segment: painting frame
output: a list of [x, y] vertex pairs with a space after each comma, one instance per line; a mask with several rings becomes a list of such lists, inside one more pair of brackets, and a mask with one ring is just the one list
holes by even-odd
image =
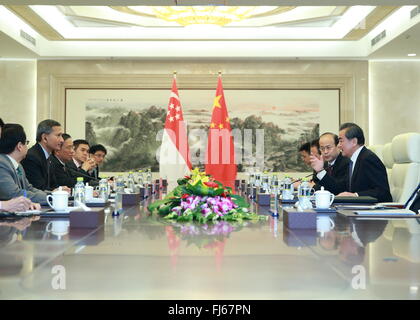
[[[334, 111], [324, 112], [322, 116], [330, 118], [325, 122], [330, 123], [327, 129], [321, 123], [321, 132], [329, 131], [332, 132], [338, 132], [338, 127], [340, 123], [341, 111], [341, 88], [260, 88], [234, 88], [231, 86], [225, 89], [225, 94], [227, 101], [229, 112], [234, 113], [235, 107], [232, 108], [233, 103], [231, 98], [229, 98], [229, 94], [235, 92], [239, 92], [243, 95], [252, 93], [252, 97], [257, 93], [262, 96], [256, 99], [264, 102], [264, 97], [269, 93], [292, 93], [298, 96], [303, 96], [303, 93], [310, 93], [312, 94], [319, 93], [319, 95], [330, 93], [335, 96], [335, 105], [328, 107]], [[73, 134], [82, 130], [82, 126], [78, 130], [74, 128], [74, 124], [78, 122], [79, 126], [81, 122], [76, 120], [72, 116], [72, 112], [81, 115], [82, 113], [80, 109], [74, 107], [74, 97], [75, 93], [84, 93], [84, 96], [91, 98], [84, 98], [91, 100], [98, 96], [99, 91], [101, 97], [116, 97], [115, 93], [133, 93], [134, 96], [140, 92], [145, 93], [159, 93], [162, 98], [160, 102], [160, 107], [166, 108], [170, 93], [170, 89], [154, 88], [147, 88], [65, 88], [65, 127], [69, 134]], [[184, 88], [179, 89], [181, 98], [181, 104], [184, 105], [183, 101], [188, 101], [187, 97], [188, 93], [205, 91], [209, 93], [208, 97], [204, 100], [213, 100], [209, 97], [214, 97], [215, 88]], [[333, 114], [330, 117], [329, 113]]]

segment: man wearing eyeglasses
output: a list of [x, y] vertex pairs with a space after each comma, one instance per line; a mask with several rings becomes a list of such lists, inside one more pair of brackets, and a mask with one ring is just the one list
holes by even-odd
[[335, 194], [342, 192], [334, 187], [338, 184], [325, 183], [326, 179], [323, 179], [327, 176], [331, 177], [333, 180], [345, 183], [348, 178], [348, 173], [349, 159], [341, 155], [341, 151], [338, 146], [339, 142], [338, 136], [332, 133], [328, 132], [321, 135], [319, 141], [321, 156], [311, 155], [310, 159], [311, 167], [317, 172], [316, 177], [319, 179], [313, 189], [319, 190], [322, 186], [329, 191]]
[[26, 177], [25, 171], [20, 163], [26, 156], [28, 151], [26, 135], [22, 126], [18, 124], [6, 124], [2, 131], [0, 141], [0, 200], [9, 200], [13, 198], [22, 196], [29, 199], [33, 202], [45, 202], [47, 194], [43, 191], [35, 188], [29, 183]]

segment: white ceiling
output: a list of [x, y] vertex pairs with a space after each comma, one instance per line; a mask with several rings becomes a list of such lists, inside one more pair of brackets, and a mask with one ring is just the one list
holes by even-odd
[[[420, 59], [420, 14], [410, 20], [409, 13], [419, 1], [407, 1], [363, 1], [364, 5], [390, 5], [397, 6], [408, 5], [393, 12], [361, 39], [355, 40], [341, 40], [349, 30], [339, 30], [338, 24], [325, 23], [305, 29], [299, 24], [281, 28], [259, 27], [242, 29], [234, 28], [203, 29], [197, 28], [128, 28], [121, 32], [121, 26], [115, 28], [115, 35], [109, 36], [113, 32], [110, 27], [102, 28], [101, 32], [107, 29], [106, 36], [99, 33], [91, 34], [89, 28], [75, 28], [66, 33], [54, 25], [54, 29], [61, 35], [65, 34], [64, 41], [47, 40], [5, 7], [0, 7], [0, 58], [41, 59], [96, 59], [100, 58], [161, 59], [174, 59], [195, 58], [228, 59], [240, 58], [251, 59], [288, 59], [292, 58], [317, 59]], [[255, 5], [255, 1], [240, 0], [234, 1], [155, 0], [143, 1], [116, 0], [111, 1], [89, 1], [89, 5], [113, 5], [117, 6], [128, 5], [197, 5]], [[355, 5], [361, 1], [323, 1], [319, 0], [305, 1], [291, 1], [261, 0], [257, 5]], [[24, 1], [16, 0], [12, 1], [0, 0], [0, 5], [86, 5], [86, 1], [70, 0], [57, 0], [53, 1], [41, 0]], [[371, 46], [371, 40], [383, 30], [386, 30], [386, 37], [375, 45]], [[25, 31], [37, 41], [35, 46], [21, 36], [21, 30]], [[354, 17], [356, 24], [360, 19], [360, 13], [368, 7], [354, 7], [363, 10]], [[417, 53], [417, 57], [408, 57], [407, 53]], [[76, 30], [83, 30], [78, 35]]]

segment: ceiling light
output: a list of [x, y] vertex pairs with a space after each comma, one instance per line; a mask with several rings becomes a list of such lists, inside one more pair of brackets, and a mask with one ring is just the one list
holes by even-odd
[[[240, 21], [255, 15], [262, 14], [273, 10], [277, 8], [272, 6], [192, 6], [131, 6], [130, 9], [152, 15], [165, 20], [175, 22], [183, 26], [195, 24], [210, 24], [222, 26], [226, 25], [232, 22]], [[284, 11], [290, 10], [290, 7], [284, 7]]]
[[407, 54], [407, 56], [412, 57], [416, 56], [416, 54], [414, 53], [409, 53], [411, 54]]

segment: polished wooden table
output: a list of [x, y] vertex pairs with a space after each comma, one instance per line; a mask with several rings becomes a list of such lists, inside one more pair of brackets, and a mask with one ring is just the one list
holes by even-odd
[[[119, 216], [113, 217], [114, 207], [107, 208], [105, 224], [95, 229], [72, 229], [58, 232], [69, 219], [43, 218], [36, 221], [25, 220], [14, 224], [0, 221], [0, 299], [218, 299], [419, 299], [420, 271], [420, 225], [418, 219], [364, 220], [350, 219], [341, 215], [323, 216], [319, 230], [289, 230], [283, 226], [283, 212], [277, 218], [270, 216], [268, 208], [252, 204], [252, 211], [268, 216], [267, 220], [246, 222], [242, 224], [221, 223], [214, 225], [178, 224], [165, 221], [158, 217], [150, 215], [145, 208], [147, 201], [143, 201], [139, 206], [123, 208]], [[325, 229], [325, 223], [330, 217], [334, 225], [331, 230]]]

